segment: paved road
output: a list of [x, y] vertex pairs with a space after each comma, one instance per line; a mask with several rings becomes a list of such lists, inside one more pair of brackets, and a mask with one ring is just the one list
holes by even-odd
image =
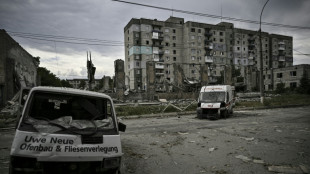
[[299, 164], [309, 168], [310, 162], [310, 107], [301, 107], [299, 108], [293, 108], [235, 112], [234, 117], [224, 120], [211, 121], [209, 120], [198, 120], [194, 115], [177, 117], [144, 119], [124, 120], [128, 127], [127, 131], [122, 136], [123, 149], [125, 154], [122, 167], [123, 173], [147, 173], [151, 174], [172, 173], [208, 173], [223, 174], [228, 173], [245, 174], [256, 173], [258, 174], [273, 173], [268, 170], [268, 166], [281, 166], [277, 168], [273, 167], [274, 170], [283, 170], [283, 172], [302, 173]]
[[[281, 166], [273, 170], [284, 170], [281, 172], [302, 173], [300, 165], [309, 169], [310, 159], [310, 107], [302, 107], [298, 108], [293, 108], [235, 112], [233, 117], [226, 119], [214, 121], [197, 119], [194, 115], [164, 118], [131, 119], [122, 121], [128, 126], [126, 132], [122, 134], [122, 139], [124, 155], [122, 166], [122, 173], [146, 173], [150, 174], [175, 173], [186, 173], [243, 174], [258, 173], [256, 174], [273, 173], [268, 170], [268, 166]], [[10, 146], [14, 132], [13, 130], [7, 131], [1, 130], [0, 135], [0, 173], [7, 173]]]

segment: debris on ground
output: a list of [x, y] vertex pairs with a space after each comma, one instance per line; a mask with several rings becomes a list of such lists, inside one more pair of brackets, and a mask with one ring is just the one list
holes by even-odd
[[180, 135], [188, 135], [190, 133], [186, 132], [176, 132]]
[[301, 168], [297, 167], [289, 166], [268, 166], [268, 171], [272, 172], [281, 173], [299, 174], [303, 174], [304, 173]]
[[277, 132], [281, 133], [282, 131], [283, 130], [276, 129]]
[[209, 152], [214, 152], [212, 151], [217, 150], [217, 148], [213, 147], [211, 148], [209, 148]]
[[307, 167], [303, 165], [299, 165], [300, 169], [302, 170], [304, 174], [309, 174], [310, 173], [308, 168]]
[[254, 158], [253, 163], [260, 164], [264, 164], [266, 163], [262, 160], [255, 159]]
[[253, 161], [251, 159], [245, 156], [241, 155], [237, 155], [236, 157], [235, 155], [235, 158], [243, 160], [244, 162], [248, 162]]
[[241, 137], [239, 138], [243, 139], [247, 141], [253, 141], [254, 139], [254, 137], [249, 138], [245, 137]]

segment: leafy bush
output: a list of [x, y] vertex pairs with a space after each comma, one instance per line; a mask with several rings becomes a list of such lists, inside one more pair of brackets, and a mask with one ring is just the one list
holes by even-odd
[[285, 84], [281, 82], [282, 83], [278, 83], [276, 87], [276, 93], [281, 94], [285, 93], [286, 89], [285, 91]]

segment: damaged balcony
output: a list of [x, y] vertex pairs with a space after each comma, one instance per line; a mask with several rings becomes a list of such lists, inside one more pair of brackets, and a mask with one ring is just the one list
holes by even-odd
[[157, 44], [153, 44], [153, 47], [163, 48], [163, 45], [156, 43]]
[[279, 45], [278, 50], [280, 51], [284, 51], [285, 49], [285, 45]]
[[254, 54], [249, 54], [249, 55], [248, 59], [251, 60], [255, 59], [254, 58]]
[[164, 69], [164, 65], [162, 64], [160, 64], [156, 63], [155, 65], [155, 69]]
[[283, 41], [279, 41], [278, 44], [278, 50], [281, 51], [285, 50], [285, 42]]
[[210, 29], [205, 29], [205, 31], [204, 36], [207, 37], [211, 37], [213, 35]]
[[162, 32], [154, 32], [153, 30], [152, 36], [152, 40], [156, 40], [161, 41], [163, 40]]
[[278, 61], [282, 62], [285, 61], [285, 56], [279, 56], [279, 57]]
[[205, 56], [205, 63], [213, 63], [213, 57], [209, 56]]
[[205, 49], [210, 50], [214, 49], [213, 48], [213, 44], [211, 43], [206, 45], [205, 44]]

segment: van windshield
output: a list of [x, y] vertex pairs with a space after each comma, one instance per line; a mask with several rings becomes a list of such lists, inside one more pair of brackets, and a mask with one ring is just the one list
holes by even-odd
[[105, 98], [94, 97], [77, 95], [62, 93], [40, 92], [36, 91], [31, 98], [29, 107], [27, 108], [25, 118], [23, 119], [27, 124], [31, 124], [38, 132], [54, 133], [55, 132], [67, 130], [77, 130], [81, 132], [83, 130], [90, 130], [94, 129], [98, 130], [109, 129], [114, 129], [113, 108], [110, 100]]
[[225, 101], [225, 92], [201, 92], [199, 97], [199, 101], [208, 102], [220, 102]]

